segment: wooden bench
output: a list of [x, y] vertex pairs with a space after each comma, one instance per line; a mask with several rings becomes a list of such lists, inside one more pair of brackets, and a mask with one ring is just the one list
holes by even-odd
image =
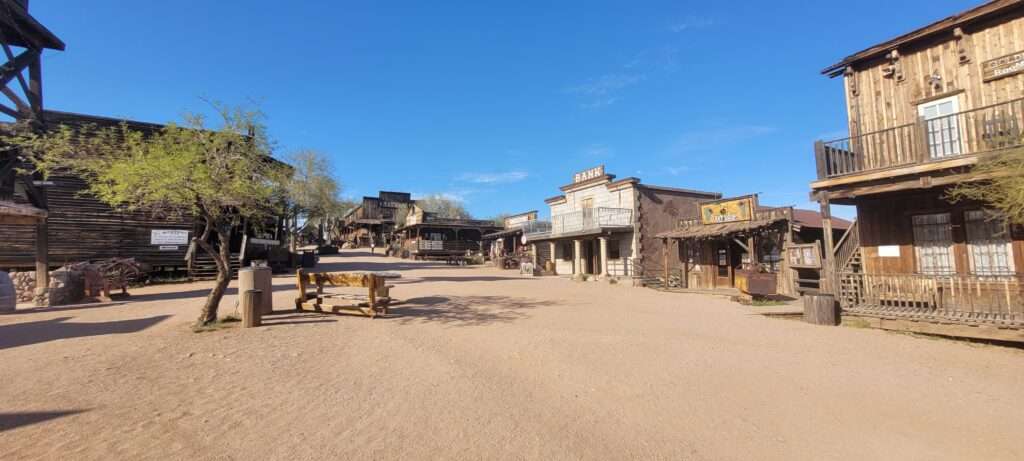
[[[392, 302], [389, 290], [393, 287], [385, 282], [389, 279], [400, 278], [399, 274], [389, 273], [359, 272], [320, 272], [308, 273], [300, 268], [297, 272], [297, 284], [299, 295], [295, 301], [296, 309], [301, 311], [307, 308], [319, 311], [327, 310], [334, 313], [350, 313], [375, 317], [379, 314], [388, 315], [388, 307]], [[367, 293], [365, 297], [358, 295], [325, 293], [324, 289], [327, 284], [336, 287], [352, 287], [367, 288]], [[324, 300], [343, 299], [349, 300], [349, 304], [325, 304]], [[312, 287], [316, 288], [315, 293], [308, 292]]]

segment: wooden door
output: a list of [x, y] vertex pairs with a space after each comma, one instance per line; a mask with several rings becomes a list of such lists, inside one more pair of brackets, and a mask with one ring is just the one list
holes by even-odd
[[714, 268], [715, 272], [714, 276], [715, 284], [715, 288], [722, 288], [733, 287], [733, 269], [732, 264], [733, 256], [731, 251], [731, 247], [728, 242], [721, 242], [715, 244], [714, 263]]

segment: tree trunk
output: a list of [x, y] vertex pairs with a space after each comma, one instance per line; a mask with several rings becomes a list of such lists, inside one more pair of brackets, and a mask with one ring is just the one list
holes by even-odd
[[200, 316], [197, 322], [200, 326], [212, 324], [217, 321], [219, 304], [225, 293], [231, 280], [230, 265], [230, 227], [218, 226], [217, 232], [219, 247], [216, 252], [208, 242], [199, 243], [202, 247], [214, 260], [218, 271], [214, 287], [209, 294], [204, 305]]

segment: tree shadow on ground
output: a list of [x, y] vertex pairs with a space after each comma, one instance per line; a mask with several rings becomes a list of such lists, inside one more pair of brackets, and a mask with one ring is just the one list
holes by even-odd
[[126, 301], [114, 301], [110, 302], [93, 302], [47, 307], [35, 307], [20, 309], [4, 314], [27, 314], [53, 312], [69, 311], [100, 308], [106, 307], [119, 306], [126, 304]]
[[337, 319], [331, 319], [320, 312], [310, 311], [287, 310], [285, 311], [275, 311], [269, 314], [264, 314], [261, 319], [262, 326], [285, 325], [313, 324], [322, 323], [336, 323]]
[[0, 413], [0, 432], [1, 432], [50, 420], [85, 412], [87, 410], [67, 410], [65, 411], [25, 412], [5, 413]]
[[523, 277], [485, 276], [474, 276], [468, 275], [464, 277], [456, 276], [435, 276], [417, 277], [410, 279], [409, 283], [432, 282], [487, 282], [510, 281], [532, 281], [536, 280], [535, 278]]
[[74, 317], [62, 317], [41, 321], [0, 325], [0, 350], [41, 343], [62, 339], [113, 334], [122, 334], [139, 332], [166, 320], [171, 315], [160, 315], [146, 318], [92, 323], [66, 322]]
[[[194, 298], [201, 299], [206, 297], [212, 289], [212, 285], [210, 288], [206, 288], [183, 291], [177, 291], [161, 293], [141, 294], [132, 295], [125, 302], [142, 302], [161, 301]], [[292, 290], [296, 289], [294, 284], [288, 284], [282, 283], [272, 285], [272, 292], [276, 292]], [[238, 294], [238, 287], [230, 287], [225, 290], [224, 296], [234, 296]], [[237, 283], [236, 279], [233, 283]]]
[[390, 308], [388, 318], [403, 324], [426, 323], [430, 322], [459, 327], [474, 326], [482, 326], [497, 323], [509, 323], [529, 317], [526, 311], [546, 305], [548, 303], [504, 296], [430, 296], [409, 299]]

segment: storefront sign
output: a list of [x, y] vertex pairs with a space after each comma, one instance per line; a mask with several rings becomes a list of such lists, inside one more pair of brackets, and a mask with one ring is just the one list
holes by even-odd
[[982, 78], [984, 82], [988, 82], [1020, 73], [1024, 71], [1024, 51], [1020, 51], [1009, 55], [982, 62]]
[[505, 219], [504, 223], [504, 227], [508, 229], [525, 224], [536, 219], [536, 214], [534, 213], [521, 214], [523, 215], [512, 216]]
[[576, 173], [574, 177], [573, 183], [578, 183], [601, 177], [605, 175], [605, 165], [600, 166], [596, 167]]
[[748, 221], [752, 220], [756, 202], [754, 196], [742, 197], [744, 198], [732, 199], [704, 204], [701, 207], [701, 219], [703, 225], [713, 224]]
[[188, 238], [189, 231], [185, 230], [165, 230], [155, 229], [151, 231], [151, 245], [184, 245], [188, 244]]

